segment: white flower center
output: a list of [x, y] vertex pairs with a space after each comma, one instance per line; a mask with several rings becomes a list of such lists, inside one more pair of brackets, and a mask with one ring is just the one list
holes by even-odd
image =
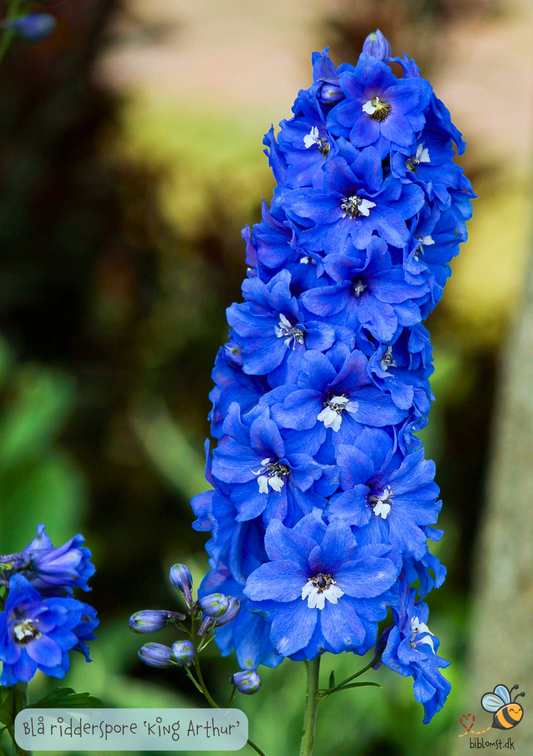
[[268, 490], [269, 486], [278, 493], [283, 488], [284, 482], [283, 478], [289, 476], [290, 470], [288, 466], [282, 465], [279, 461], [271, 463], [270, 458], [266, 458], [261, 461], [262, 466], [260, 470], [251, 472], [257, 476], [257, 480], [259, 488], [259, 492], [268, 494]]
[[320, 137], [319, 131], [318, 127], [312, 127], [310, 133], [304, 136], [304, 140], [305, 148], [308, 149], [316, 144], [320, 152], [326, 156], [329, 151], [330, 147], [328, 140]]
[[342, 217], [346, 217], [348, 215], [352, 218], [356, 218], [362, 215], [368, 217], [370, 213], [370, 209], [376, 206], [376, 204], [366, 199], [358, 197], [357, 195], [351, 195], [353, 196], [343, 198], [341, 205], [341, 209], [345, 212]]
[[350, 400], [344, 395], [339, 396], [334, 396], [324, 402], [324, 408], [317, 417], [318, 420], [323, 422], [326, 428], [331, 427], [334, 432], [338, 432], [341, 426], [342, 420], [342, 414], [346, 411], [353, 414], [357, 413], [358, 403]]
[[358, 297], [359, 297], [367, 287], [367, 285], [363, 283], [360, 279], [356, 279], [353, 283], [353, 292], [357, 298]]
[[323, 611], [326, 599], [333, 604], [338, 603], [338, 599], [345, 594], [337, 585], [332, 576], [328, 574], [319, 573], [318, 575], [308, 579], [302, 590], [302, 601], [307, 598], [308, 608], [317, 608]]
[[385, 103], [377, 96], [367, 102], [362, 106], [362, 110], [370, 116], [374, 120], [381, 122], [385, 120], [391, 112], [392, 108], [389, 104]]
[[286, 347], [290, 347], [292, 340], [293, 344], [293, 349], [295, 349], [297, 343], [304, 345], [304, 330], [292, 325], [288, 319], [282, 314], [280, 314], [280, 319], [278, 325], [275, 326], [275, 333], [278, 338], [284, 338]]
[[413, 172], [416, 172], [416, 167], [421, 163], [430, 163], [430, 158], [428, 148], [424, 148], [424, 144], [422, 143], [417, 146], [416, 154], [407, 158], [405, 162], [407, 169]]
[[435, 651], [433, 642], [431, 637], [427, 637], [423, 638], [418, 641], [415, 641], [416, 636], [420, 634], [428, 634], [429, 636], [434, 636], [425, 623], [421, 623], [418, 617], [413, 617], [411, 620], [411, 636], [410, 645], [413, 649], [417, 644], [429, 644], [433, 652]]
[[424, 253], [423, 247], [435, 244], [435, 242], [430, 235], [428, 235], [421, 237], [414, 237], [419, 243], [417, 247], [415, 252], [414, 259], [418, 261], [419, 255]]
[[17, 642], [21, 645], [25, 645], [32, 640], [40, 637], [41, 633], [37, 630], [32, 621], [26, 620], [15, 623], [13, 627], [13, 633]]
[[392, 346], [388, 346], [385, 351], [381, 359], [380, 364], [382, 370], [387, 371], [389, 367], [395, 367], [396, 365], [393, 359], [392, 354]]
[[309, 256], [305, 256], [300, 259], [300, 264], [307, 264], [312, 263], [310, 264], [317, 265], [316, 260], [315, 260]]
[[384, 519], [386, 519], [390, 512], [391, 508], [391, 503], [390, 499], [394, 494], [388, 485], [381, 494], [369, 496], [369, 502], [376, 516], [380, 516]]

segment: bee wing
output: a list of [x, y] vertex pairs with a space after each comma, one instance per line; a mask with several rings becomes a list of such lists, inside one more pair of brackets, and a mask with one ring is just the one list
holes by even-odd
[[510, 693], [507, 687], [503, 684], [499, 684], [494, 690], [494, 694], [500, 697], [503, 701], [506, 704], [510, 703]]
[[482, 697], [481, 702], [482, 707], [487, 711], [494, 712], [501, 708], [505, 703], [500, 696], [493, 693], [487, 693]]

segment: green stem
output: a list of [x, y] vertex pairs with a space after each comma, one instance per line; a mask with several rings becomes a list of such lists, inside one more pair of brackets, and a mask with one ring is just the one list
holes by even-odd
[[[196, 647], [195, 637], [192, 636], [192, 641], [196, 649], [196, 662], [195, 667], [199, 685], [203, 694], [211, 706], [213, 708], [218, 709], [220, 708], [210, 694], [204, 681], [199, 660], [198, 651]], [[247, 744], [254, 749], [259, 756], [266, 756], [255, 743], [248, 737]], [[194, 633], [194, 619], [193, 621], [192, 629]], [[195, 683], [194, 678], [191, 677]], [[202, 642], [201, 639], [199, 646]]]
[[234, 683], [232, 692], [229, 700], [227, 706], [227, 708], [231, 708], [234, 706], [236, 694], [237, 689], [235, 684]]
[[345, 685], [363, 674], [372, 667], [376, 664], [381, 655], [379, 654], [372, 659], [372, 661], [363, 668], [353, 675], [339, 683], [329, 690], [328, 695], [339, 690]]
[[312, 756], [314, 736], [317, 715], [318, 703], [320, 656], [318, 656], [312, 661], [307, 661], [307, 685], [303, 729], [300, 752], [300, 756]]
[[196, 671], [198, 679], [200, 685], [203, 693], [205, 697], [209, 703], [213, 708], [220, 708], [211, 696], [207, 688], [202, 674], [200, 664], [197, 656], [196, 663]]

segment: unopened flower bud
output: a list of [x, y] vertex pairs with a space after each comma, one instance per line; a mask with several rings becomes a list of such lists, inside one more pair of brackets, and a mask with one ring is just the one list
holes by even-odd
[[175, 564], [170, 570], [170, 581], [175, 588], [182, 593], [189, 604], [193, 603], [192, 595], [191, 591], [193, 583], [192, 575], [187, 567], [182, 564]]
[[195, 656], [195, 650], [191, 641], [177, 641], [173, 643], [172, 648], [173, 659], [178, 666], [183, 667], [187, 667], [193, 664]]
[[381, 61], [388, 62], [391, 56], [391, 47], [388, 41], [378, 28], [376, 31], [368, 35], [363, 45], [363, 52], [368, 54]]
[[252, 695], [258, 692], [261, 686], [261, 678], [253, 669], [248, 671], [243, 671], [234, 674], [230, 681], [232, 683], [236, 686], [238, 691], [247, 695]]
[[318, 92], [318, 99], [321, 104], [328, 107], [332, 107], [342, 100], [343, 100], [345, 96], [339, 84], [333, 81], [324, 80], [322, 83]]
[[227, 612], [229, 605], [227, 597], [220, 593], [213, 593], [199, 600], [199, 605], [202, 611], [206, 616], [216, 618], [220, 617]]
[[214, 628], [216, 621], [215, 619], [210, 617], [206, 617], [203, 621], [199, 629], [197, 634], [199, 637], [203, 637], [209, 631]]
[[227, 624], [232, 621], [236, 618], [240, 611], [240, 603], [237, 598], [232, 597], [228, 597], [228, 607], [225, 613], [221, 616], [216, 618], [216, 628]]
[[145, 610], [134, 613], [129, 620], [130, 629], [134, 632], [142, 634], [146, 634], [156, 632], [162, 629], [168, 624], [177, 622], [185, 619], [185, 615], [177, 612], [153, 610]]
[[172, 649], [160, 643], [150, 642], [141, 647], [138, 653], [139, 656], [143, 662], [150, 666], [161, 668], [174, 666]]
[[36, 13], [21, 17], [8, 22], [7, 26], [15, 31], [18, 36], [25, 41], [30, 42], [36, 42], [44, 40], [51, 36], [55, 31], [57, 24], [57, 20], [53, 15], [46, 13]]

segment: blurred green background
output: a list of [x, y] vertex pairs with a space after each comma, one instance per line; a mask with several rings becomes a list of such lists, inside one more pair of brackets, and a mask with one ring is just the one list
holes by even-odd
[[[238, 298], [245, 269], [241, 227], [259, 220], [261, 198], [269, 198], [274, 184], [260, 142], [270, 124], [288, 116], [297, 90], [310, 84], [310, 53], [329, 45], [334, 62], [355, 62], [367, 32], [379, 27], [392, 41], [393, 53], [414, 55], [469, 143], [463, 163], [478, 195], [469, 236], [438, 310], [428, 323], [435, 348], [434, 407], [423, 439], [436, 462], [444, 505], [440, 523], [447, 533], [435, 551], [450, 571], [444, 587], [430, 596], [431, 628], [441, 639], [453, 688], [449, 703], [428, 728], [422, 725], [422, 707], [414, 701], [411, 682], [383, 669], [374, 676], [385, 688], [348, 691], [320, 705], [316, 753], [340, 756], [405, 756], [416, 752], [444, 756], [458, 733], [458, 697], [464, 682], [475, 535], [482, 512], [498, 353], [512, 319], [517, 314], [530, 234], [531, 172], [530, 86], [522, 75], [530, 54], [532, 11], [527, 2], [488, 0], [230, 0], [64, 0], [52, 8], [60, 23], [52, 40], [32, 46], [16, 43], [0, 70], [0, 249], [0, 516], [3, 553], [24, 547], [42, 521], [58, 546], [75, 532], [84, 533], [97, 567], [90, 599], [102, 617], [90, 665], [77, 657], [64, 683], [102, 698], [108, 706], [203, 706], [185, 675], [153, 670], [140, 664], [135, 653], [143, 641], [128, 630], [128, 616], [141, 608], [174, 608], [179, 602], [166, 577], [171, 563], [187, 562], [198, 582], [206, 570], [203, 535], [191, 530], [190, 496], [205, 489], [203, 442], [208, 433], [210, 374], [217, 348], [226, 339], [225, 307]], [[305, 682], [304, 667], [287, 661], [278, 670], [266, 670], [260, 694], [237, 702], [250, 718], [252, 738], [271, 756], [294, 754], [298, 751]], [[204, 670], [215, 694], [225, 699], [236, 663], [210, 649]], [[324, 673], [351, 674], [366, 662], [345, 655], [323, 661]], [[50, 683], [41, 675], [31, 686], [34, 700], [47, 691]]]

